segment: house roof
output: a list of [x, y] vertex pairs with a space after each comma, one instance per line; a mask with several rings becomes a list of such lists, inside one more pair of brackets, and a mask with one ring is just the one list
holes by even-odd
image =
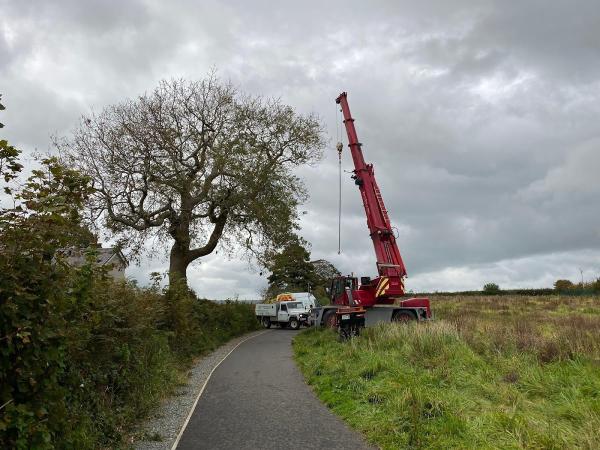
[[98, 254], [96, 261], [100, 265], [106, 265], [112, 263], [116, 263], [118, 258], [123, 265], [127, 266], [128, 262], [120, 250], [111, 246], [110, 248], [97, 248]]
[[[120, 250], [116, 247], [102, 248], [98, 246], [94, 249], [97, 253], [96, 260], [97, 265], [104, 266], [110, 264], [122, 265], [124, 267], [128, 267], [128, 261]], [[69, 264], [79, 267], [85, 263], [86, 255], [86, 249], [70, 249], [65, 252], [67, 256], [67, 260]]]

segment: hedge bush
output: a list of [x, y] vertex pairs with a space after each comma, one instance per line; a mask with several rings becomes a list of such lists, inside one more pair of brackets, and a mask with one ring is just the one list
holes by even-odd
[[[232, 303], [221, 306], [206, 300], [199, 300], [186, 289], [173, 289], [165, 293], [155, 288], [139, 288], [129, 282], [114, 282], [94, 265], [95, 255], [91, 250], [83, 267], [71, 268], [63, 258], [64, 249], [89, 245], [91, 236], [82, 225], [80, 212], [89, 192], [88, 181], [76, 172], [63, 167], [54, 159], [43, 161], [44, 170], [35, 171], [25, 186], [15, 197], [17, 207], [0, 210], [0, 448], [33, 449], [64, 449], [117, 448], [123, 446], [123, 437], [134, 421], [146, 414], [173, 386], [178, 372], [195, 356], [212, 349], [231, 337], [257, 328], [251, 305]], [[0, 153], [0, 171], [4, 178], [19, 167], [6, 165], [6, 158], [15, 154]]]

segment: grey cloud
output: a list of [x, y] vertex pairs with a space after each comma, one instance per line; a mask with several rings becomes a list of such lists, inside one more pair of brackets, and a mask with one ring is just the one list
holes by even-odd
[[63, 98], [51, 89], [32, 81], [20, 79], [14, 79], [10, 85], [8, 92], [3, 93], [3, 102], [6, 107], [4, 122], [7, 126], [3, 130], [12, 144], [21, 148], [27, 153], [34, 151], [45, 153], [51, 150], [51, 135], [63, 134], [77, 122], [81, 106], [77, 101]]
[[[344, 180], [343, 253], [337, 256], [337, 197], [336, 114], [333, 100], [341, 90], [347, 90], [367, 161], [373, 162], [393, 222], [398, 228], [400, 245], [410, 275], [409, 286], [432, 289], [477, 287], [495, 273], [506, 286], [549, 284], [553, 277], [570, 276], [571, 265], [581, 265], [593, 270], [600, 246], [600, 215], [596, 200], [600, 190], [597, 118], [600, 114], [600, 8], [595, 1], [555, 2], [458, 1], [290, 2], [135, 2], [12, 2], [0, 0], [5, 22], [0, 21], [0, 88], [7, 106], [4, 134], [27, 151], [48, 148], [49, 134], [64, 134], [76, 124], [79, 115], [153, 88], [161, 77], [201, 78], [213, 67], [246, 92], [278, 97], [302, 111], [320, 114], [331, 138], [331, 148], [319, 166], [299, 169], [312, 194], [302, 217], [302, 233], [312, 244], [313, 257], [331, 259], [345, 272], [373, 274], [375, 266], [359, 194], [346, 173]], [[220, 251], [193, 269], [192, 284], [201, 295], [225, 298], [235, 293], [252, 298], [266, 281], [243, 262], [225, 259]], [[129, 272], [146, 281], [149, 272], [166, 264], [147, 260]], [[347, 153], [343, 169], [352, 169]]]
[[[583, 275], [584, 281], [595, 280], [600, 269], [600, 252], [586, 250], [575, 252], [563, 253], [559, 252], [533, 257], [528, 257], [497, 261], [489, 264], [460, 266], [449, 267], [439, 271], [420, 274], [409, 280], [409, 284], [414, 291], [435, 291], [441, 286], [445, 286], [450, 290], [480, 289], [486, 282], [497, 282], [501, 288], [533, 288], [542, 286], [551, 287], [554, 281], [561, 278], [572, 279], [575, 283]], [[586, 268], [582, 273], [578, 270], [582, 267]]]

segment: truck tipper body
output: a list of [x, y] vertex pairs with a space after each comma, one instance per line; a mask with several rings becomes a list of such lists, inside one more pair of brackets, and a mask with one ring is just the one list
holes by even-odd
[[320, 306], [318, 301], [312, 293], [308, 292], [288, 292], [279, 294], [275, 297], [267, 300], [262, 303], [269, 304], [276, 303], [286, 301], [301, 301], [304, 305], [306, 307], [310, 309], [315, 307]]

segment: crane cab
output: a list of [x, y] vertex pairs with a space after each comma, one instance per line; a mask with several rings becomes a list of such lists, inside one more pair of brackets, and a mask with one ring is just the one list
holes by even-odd
[[329, 290], [329, 297], [332, 304], [345, 305], [352, 305], [351, 298], [352, 297], [351, 293], [358, 289], [358, 281], [357, 277], [351, 276], [339, 276], [331, 279]]
[[369, 307], [374, 305], [376, 301], [376, 290], [380, 278], [372, 280], [368, 277], [361, 277], [360, 285], [356, 276], [340, 276], [332, 279], [330, 284], [329, 293], [331, 304], [349, 306], [358, 306]]

